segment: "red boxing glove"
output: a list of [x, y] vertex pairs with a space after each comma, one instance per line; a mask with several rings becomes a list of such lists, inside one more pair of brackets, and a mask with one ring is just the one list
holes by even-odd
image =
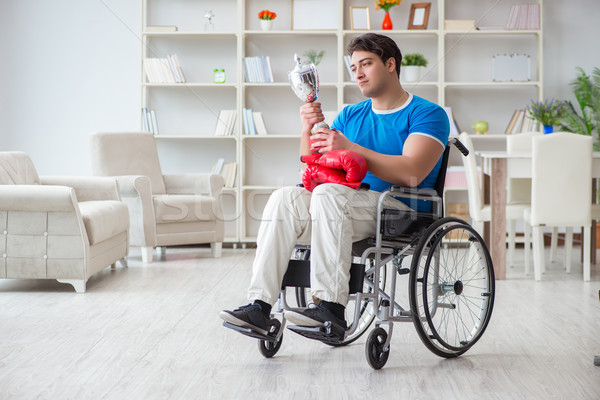
[[346, 172], [345, 179], [348, 182], [360, 182], [365, 178], [367, 171], [367, 164], [365, 159], [360, 155], [355, 152], [347, 150], [334, 150], [326, 153], [316, 160], [314, 162], [324, 167], [343, 170]]
[[302, 183], [307, 190], [313, 191], [316, 186], [323, 183], [334, 183], [341, 184], [356, 189], [363, 188], [366, 185], [361, 183], [367, 172], [366, 162], [363, 157], [351, 151], [341, 150], [328, 152], [324, 155], [319, 154], [301, 155], [301, 161], [308, 164], [302, 176]]

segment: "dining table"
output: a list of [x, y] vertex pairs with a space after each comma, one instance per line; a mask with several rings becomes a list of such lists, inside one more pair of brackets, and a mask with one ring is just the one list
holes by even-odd
[[[507, 197], [506, 184], [508, 178], [532, 178], [532, 153], [511, 153], [504, 151], [482, 151], [476, 153], [481, 159], [482, 172], [485, 178], [484, 183], [485, 191], [491, 207], [491, 217], [489, 235], [485, 235], [494, 267], [496, 280], [506, 280], [506, 201]], [[594, 152], [592, 160], [592, 178], [600, 178], [600, 152]], [[595, 264], [595, 246], [592, 245], [592, 264]], [[592, 229], [592, 244], [595, 238], [595, 229]], [[591, 193], [594, 199], [590, 199], [591, 202], [595, 200], [595, 193]]]

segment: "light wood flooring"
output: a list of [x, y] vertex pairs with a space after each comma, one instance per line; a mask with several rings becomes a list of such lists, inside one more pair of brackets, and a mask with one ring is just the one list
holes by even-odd
[[508, 280], [497, 282], [495, 307], [489, 327], [480, 341], [462, 357], [449, 360], [438, 358], [421, 343], [412, 324], [395, 324], [390, 358], [383, 370], [375, 371], [368, 366], [364, 353], [365, 336], [353, 344], [340, 348], [333, 348], [287, 331], [280, 352], [271, 359], [264, 359], [258, 351], [257, 341], [222, 327], [218, 311], [244, 304], [254, 249], [224, 249], [222, 259], [212, 259], [208, 248], [185, 248], [167, 249], [166, 260], [142, 266], [140, 254], [133, 248], [128, 268], [106, 269], [89, 280], [87, 294], [76, 294], [70, 286], [52, 281], [0, 280], [0, 399], [533, 399], [600, 399], [600, 368], [593, 365], [594, 355], [600, 355], [600, 265], [592, 269], [592, 282], [582, 282], [580, 261], [574, 258], [572, 274], [566, 276], [558, 264], [550, 264], [542, 283], [522, 274], [522, 260], [513, 268], [508, 268]]

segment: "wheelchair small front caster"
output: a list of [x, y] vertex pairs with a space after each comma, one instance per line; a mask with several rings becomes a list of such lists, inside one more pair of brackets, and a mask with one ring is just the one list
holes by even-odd
[[[281, 346], [283, 339], [283, 335], [277, 340], [258, 340], [258, 347], [261, 354], [266, 358], [271, 358], [277, 353]], [[271, 324], [269, 328], [269, 336], [276, 337], [281, 327], [281, 323], [276, 319], [272, 319]]]
[[390, 353], [390, 349], [385, 350], [384, 346], [387, 339], [387, 333], [382, 327], [376, 327], [368, 336], [365, 349], [367, 361], [372, 368], [377, 370], [382, 368], [386, 363]]

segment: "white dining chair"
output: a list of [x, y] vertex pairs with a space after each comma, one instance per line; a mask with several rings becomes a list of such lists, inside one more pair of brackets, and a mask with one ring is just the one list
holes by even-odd
[[[507, 183], [507, 204], [531, 205], [531, 178], [508, 178]], [[509, 135], [506, 138], [506, 153], [527, 154], [531, 155], [532, 147], [532, 138], [542, 134], [539, 132], [526, 132], [522, 133]], [[508, 260], [514, 260], [515, 245], [517, 241], [516, 234], [516, 228], [517, 220], [513, 220], [507, 221], [508, 241]], [[525, 257], [525, 270], [529, 272], [530, 268], [529, 261], [530, 257]], [[554, 252], [556, 247], [555, 239], [557, 235], [553, 233]], [[525, 245], [525, 253], [529, 250]]]
[[532, 205], [526, 209], [524, 215], [526, 222], [526, 237], [532, 232], [534, 271], [535, 280], [540, 280], [545, 269], [543, 233], [543, 227], [565, 227], [565, 260], [566, 272], [570, 274], [572, 247], [573, 227], [583, 227], [583, 277], [585, 281], [590, 281], [591, 219], [591, 180], [592, 138], [571, 133], [559, 132], [533, 138], [532, 163]]
[[[469, 155], [461, 157], [463, 162], [467, 184], [467, 188], [469, 205], [469, 213], [473, 227], [482, 235], [484, 230], [484, 223], [491, 221], [491, 205], [483, 203], [482, 192], [474, 147], [471, 139], [468, 133], [464, 132], [459, 135], [459, 140], [466, 146], [469, 151]], [[524, 210], [529, 206], [526, 204], [506, 204], [506, 219], [509, 223], [513, 220], [518, 220], [523, 218]], [[514, 252], [508, 254], [508, 264], [512, 266], [513, 262]], [[514, 243], [509, 243], [509, 248], [514, 248]]]

